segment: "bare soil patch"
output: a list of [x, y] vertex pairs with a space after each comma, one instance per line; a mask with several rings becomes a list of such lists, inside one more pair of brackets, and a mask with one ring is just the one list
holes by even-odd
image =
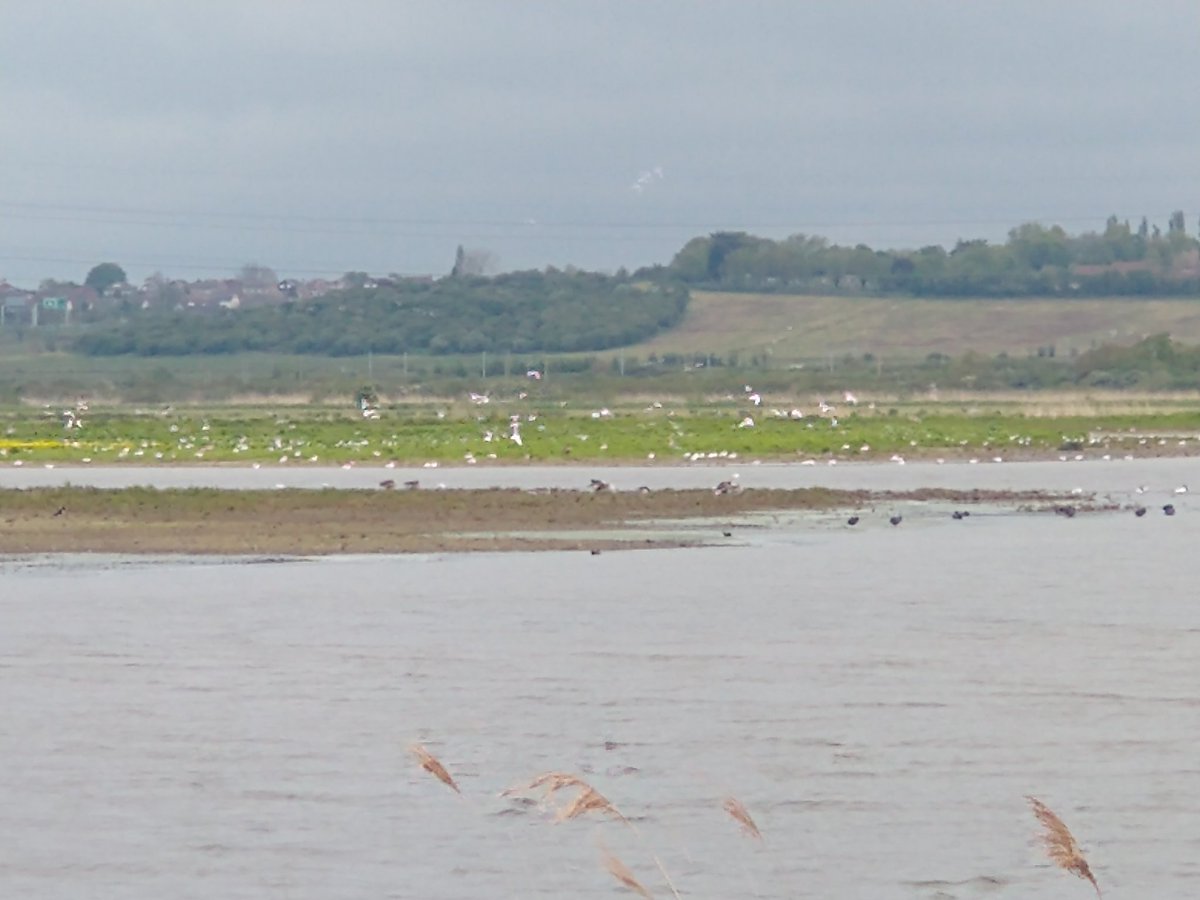
[[67, 552], [314, 555], [318, 554], [666, 547], [698, 543], [702, 539], [684, 530], [665, 538], [659, 528], [635, 537], [639, 523], [730, 517], [764, 511], [820, 511], [899, 501], [939, 501], [966, 504], [1052, 502], [1059, 499], [1046, 494], [975, 491], [864, 492], [821, 489], [749, 490], [719, 494], [709, 490], [669, 490], [648, 492], [480, 490], [422, 490], [400, 491], [293, 490], [257, 491], [52, 488], [0, 491], [0, 554]]

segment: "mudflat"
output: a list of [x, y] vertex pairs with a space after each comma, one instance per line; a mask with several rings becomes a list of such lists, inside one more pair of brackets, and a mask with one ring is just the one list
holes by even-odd
[[721, 520], [758, 512], [852, 510], [890, 502], [932, 501], [961, 504], [1049, 504], [1061, 499], [1042, 492], [955, 491], [872, 492], [815, 488], [791, 489], [614, 491], [516, 490], [248, 490], [127, 488], [118, 490], [68, 487], [0, 491], [0, 553], [13, 554], [62, 552], [315, 555], [337, 553], [383, 553], [665, 547], [695, 544], [720, 535], [718, 526], [710, 536], [693, 529], [665, 530], [658, 526], [662, 521]]

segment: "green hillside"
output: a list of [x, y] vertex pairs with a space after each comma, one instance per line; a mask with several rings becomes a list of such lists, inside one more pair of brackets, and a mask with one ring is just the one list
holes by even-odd
[[1200, 299], [1076, 298], [935, 299], [898, 297], [877, 298], [704, 292], [695, 291], [683, 319], [674, 327], [628, 350], [642, 357], [670, 354], [758, 355], [769, 352], [774, 364], [836, 356], [871, 354], [888, 360], [923, 359], [933, 352], [955, 357], [970, 350], [990, 356], [1001, 352], [1024, 357], [1051, 346], [1059, 357], [1109, 343], [1131, 343], [1153, 334], [1168, 333], [1177, 341], [1200, 345]]

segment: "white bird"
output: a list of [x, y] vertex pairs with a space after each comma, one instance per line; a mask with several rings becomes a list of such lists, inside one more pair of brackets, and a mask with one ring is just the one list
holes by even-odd
[[1174, 489], [1174, 494], [1184, 494], [1188, 492], [1188, 488], [1186, 485], [1182, 485]]
[[752, 393], [746, 398], [756, 406], [756, 407], [761, 405], [761, 395], [757, 393]]
[[858, 401], [856, 397], [852, 392], [848, 391], [844, 391], [843, 397], [845, 402], [851, 405], [857, 405]]
[[827, 414], [834, 411], [835, 408], [827, 403], [824, 399], [820, 399], [818, 404], [818, 408], [822, 414]]
[[738, 425], [739, 428], [751, 428], [755, 427], [755, 423], [752, 417], [746, 416]]

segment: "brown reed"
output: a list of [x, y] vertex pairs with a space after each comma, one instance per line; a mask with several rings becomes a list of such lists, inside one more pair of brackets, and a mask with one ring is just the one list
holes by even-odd
[[610, 815], [627, 823], [625, 818], [609, 800], [589, 785], [583, 785], [580, 791], [573, 801], [563, 806], [556, 816], [556, 821], [560, 822], [580, 817], [592, 811]]
[[572, 786], [588, 787], [587, 783], [577, 776], [569, 773], [551, 771], [537, 776], [527, 784], [513, 787], [502, 792], [501, 796], [510, 796], [532, 790], [543, 789], [543, 797], [549, 797], [559, 790]]
[[579, 792], [573, 800], [562, 805], [555, 814], [555, 821], [560, 822], [577, 818], [593, 811], [610, 815], [623, 821], [627, 821], [611, 802], [587, 782], [578, 776], [568, 773], [552, 771], [537, 776], [527, 784], [510, 788], [502, 792], [502, 797], [542, 789], [542, 800], [550, 799], [559, 791], [571, 788], [578, 788]]
[[[538, 775], [526, 784], [507, 789], [501, 795], [506, 796], [539, 789], [543, 790], [543, 800], [552, 797], [556, 792], [569, 788], [579, 788], [579, 792], [573, 800], [560, 807], [555, 817], [556, 823], [582, 817], [589, 812], [598, 812], [609, 815], [623, 823], [644, 843], [642, 836], [634, 824], [628, 819], [605, 797], [587, 782], [578, 776], [568, 773], [552, 771]], [[678, 900], [679, 894], [658, 855], [650, 854], [672, 893]]]
[[1029, 795], [1027, 800], [1043, 828], [1040, 838], [1047, 855], [1055, 865], [1091, 883], [1098, 897], [1102, 897], [1102, 893], [1086, 859], [1073, 836], [1063, 821], [1041, 801]]
[[452, 777], [440, 761], [436, 758], [424, 747], [417, 742], [410, 747], [410, 751], [417, 759], [421, 767], [460, 795], [461, 791]]
[[732, 796], [727, 796], [722, 803], [723, 808], [733, 819], [739, 823], [744, 833], [759, 840], [763, 840], [761, 832], [746, 808], [738, 799]]
[[649, 890], [640, 883], [624, 863], [606, 848], [601, 847], [607, 870], [624, 886], [647, 900], [653, 900], [653, 896]]

